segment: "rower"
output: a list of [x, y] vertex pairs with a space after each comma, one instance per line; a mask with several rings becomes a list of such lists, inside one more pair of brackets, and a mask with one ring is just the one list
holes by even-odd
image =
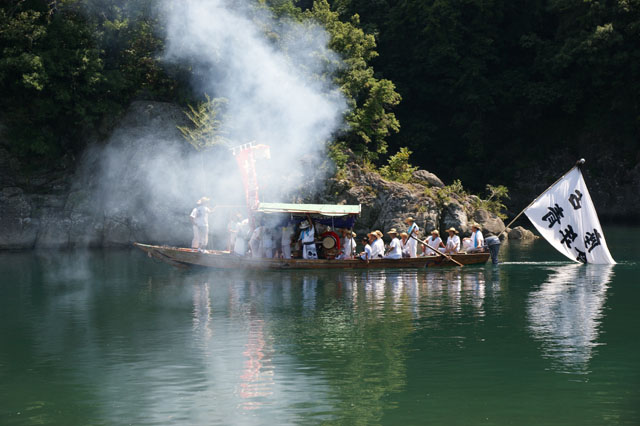
[[[429, 246], [442, 251], [441, 248], [445, 248], [445, 246], [441, 239], [439, 235], [439, 231], [435, 229], [431, 231], [431, 235], [426, 241]], [[434, 255], [438, 254], [434, 250], [426, 246], [424, 248], [424, 254], [428, 256]]]
[[420, 230], [413, 217], [409, 217], [405, 220], [405, 224], [410, 225], [407, 231], [408, 237], [408, 249], [409, 257], [413, 258], [417, 257], [417, 240], [414, 238], [419, 238], [418, 232]]

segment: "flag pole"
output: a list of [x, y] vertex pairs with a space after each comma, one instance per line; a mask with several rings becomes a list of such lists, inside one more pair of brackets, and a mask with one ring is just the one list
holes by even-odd
[[574, 169], [576, 168], [580, 169], [585, 163], [585, 159], [581, 157], [581, 159], [577, 161], [575, 165], [568, 171], [559, 178], [530, 203], [517, 215], [510, 221], [508, 225], [506, 225], [504, 230], [500, 232], [497, 236], [499, 238], [518, 218], [532, 205], [543, 195], [552, 187], [564, 178], [568, 174]]

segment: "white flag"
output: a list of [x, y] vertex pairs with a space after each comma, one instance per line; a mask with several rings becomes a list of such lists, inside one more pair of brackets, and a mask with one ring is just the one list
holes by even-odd
[[575, 167], [545, 192], [530, 206], [524, 212], [539, 232], [553, 247], [572, 260], [584, 263], [605, 264], [616, 264], [609, 251], [592, 201], [579, 168]]

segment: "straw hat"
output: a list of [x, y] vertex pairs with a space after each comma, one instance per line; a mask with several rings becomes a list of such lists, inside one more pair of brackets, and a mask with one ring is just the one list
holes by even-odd
[[413, 217], [409, 217], [405, 219], [404, 222], [405, 223], [411, 222], [415, 222], [415, 219]]
[[447, 229], [447, 232], [453, 232], [457, 234], [458, 232], [454, 227], [450, 227], [452, 228]]
[[300, 229], [306, 229], [310, 227], [310, 225], [308, 221], [307, 220], [303, 220], [300, 224]]
[[358, 235], [354, 232], [351, 233], [353, 238], [354, 238]]
[[431, 231], [431, 234], [436, 234], [434, 235], [438, 236], [440, 235], [438, 230], [435, 229]]
[[482, 229], [480, 225], [476, 222], [472, 222], [470, 226], [473, 228], [475, 227], [476, 228], [479, 230], [481, 230]]
[[376, 233], [374, 232], [376, 231], [367, 233], [367, 236], [372, 236], [376, 238], [378, 238]]
[[398, 233], [395, 228], [392, 228], [386, 233], [389, 234], [397, 235]]
[[403, 232], [401, 233], [400, 234], [401, 237], [407, 237], [408, 239], [408, 234], [405, 232]]
[[375, 230], [374, 233], [378, 238], [382, 238], [383, 237], [383, 233], [379, 230]]
[[209, 202], [211, 200], [207, 197], [201, 197], [197, 202], [198, 205], [205, 204]]

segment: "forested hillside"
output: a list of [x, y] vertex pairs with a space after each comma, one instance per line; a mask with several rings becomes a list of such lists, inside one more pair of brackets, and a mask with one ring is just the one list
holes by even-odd
[[[399, 0], [333, 0], [333, 6], [345, 19], [357, 13], [366, 32], [376, 34], [380, 56], [372, 62], [377, 71], [394, 82], [403, 100], [395, 111], [402, 130], [390, 138], [392, 149], [405, 146], [414, 151], [414, 161], [448, 179], [459, 178], [469, 185], [494, 180], [507, 182], [523, 169], [551, 162], [558, 157], [596, 156], [613, 150], [620, 166], [629, 169], [640, 161], [640, 0], [593, 1], [589, 0]], [[590, 158], [593, 165], [599, 158]]]
[[[339, 54], [342, 62], [331, 77], [344, 94], [348, 104], [344, 129], [330, 141], [332, 157], [339, 163], [349, 158], [342, 154], [349, 148], [366, 167], [385, 166], [389, 157], [405, 147], [412, 152], [408, 162], [437, 173], [447, 181], [458, 179], [471, 190], [482, 191], [487, 183], [512, 185], [534, 176], [548, 180], [571, 166], [570, 161], [586, 155], [603, 181], [607, 176], [624, 181], [640, 161], [640, 0], [587, 1], [583, 0], [316, 0], [263, 0], [252, 3], [258, 20], [263, 10], [296, 22], [319, 22], [329, 33], [329, 47]], [[154, 0], [123, 1], [107, 0], [13, 0], [0, 5], [0, 120], [10, 141], [8, 149], [30, 168], [49, 167], [63, 159], [71, 163], [90, 138], [108, 134], [123, 110], [135, 99], [168, 101], [185, 107], [203, 101], [206, 96], [192, 84], [194, 71], [190, 64], [170, 64], [162, 60], [164, 30]], [[281, 42], [279, 28], [265, 28], [265, 32], [275, 45]]]

